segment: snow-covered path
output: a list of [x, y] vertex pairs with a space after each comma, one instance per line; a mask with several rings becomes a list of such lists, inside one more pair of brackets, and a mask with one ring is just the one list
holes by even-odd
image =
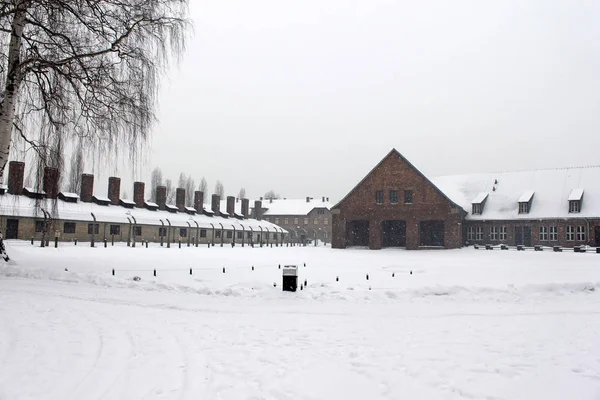
[[[145, 287], [111, 286], [97, 277], [58, 280], [33, 274], [35, 280], [12, 273], [0, 280], [0, 399], [401, 399], [600, 399], [600, 296], [597, 290], [544, 290], [513, 293], [493, 292], [487, 295], [478, 290], [418, 296], [418, 284], [411, 284], [412, 296], [379, 295], [357, 280], [331, 298], [323, 294], [327, 287], [314, 287], [322, 294], [309, 296], [311, 290], [286, 295], [266, 283], [258, 295], [242, 289], [248, 285], [259, 286], [258, 279], [238, 278], [236, 283], [224, 283], [222, 274], [189, 286], [234, 287], [232, 296], [182, 289], [177, 278], [170, 285]], [[547, 266], [554, 276], [539, 281], [565, 282], [573, 289], [581, 281], [594, 285], [599, 258], [589, 255], [559, 255], [573, 270], [571, 275], [559, 273], [560, 266]], [[448, 252], [445, 256], [466, 267], [454, 267], [453, 275], [474, 271], [468, 266], [470, 253]], [[373, 263], [386, 263], [389, 255], [384, 252], [358, 252], [359, 258], [370, 257]], [[470, 287], [491, 285], [484, 274], [464, 279]], [[344, 254], [322, 249], [320, 258], [335, 257], [348, 266]], [[514, 265], [513, 254], [498, 255], [480, 252], [475, 258], [508, 257]], [[39, 265], [25, 266], [26, 256], [15, 269], [37, 271]], [[413, 264], [425, 254], [409, 254], [405, 256]], [[521, 278], [512, 278], [514, 285], [533, 283]], [[314, 262], [316, 249], [303, 249]], [[520, 259], [531, 261], [540, 254], [527, 254]], [[340, 273], [335, 269], [322, 276]], [[62, 255], [78, 254], [74, 249]]]

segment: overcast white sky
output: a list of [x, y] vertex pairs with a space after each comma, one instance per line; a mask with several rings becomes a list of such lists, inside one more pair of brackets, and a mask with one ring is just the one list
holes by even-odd
[[[244, 186], [253, 198], [272, 188], [285, 197], [328, 196], [334, 201], [343, 196], [394, 146], [428, 176], [473, 172], [598, 164], [600, 113], [600, 1], [509, 0], [492, 2], [487, 1], [275, 0], [191, 0], [191, 13], [196, 29], [180, 67], [172, 69], [164, 82], [159, 111], [160, 124], [154, 129], [147, 168], [131, 179], [148, 179], [148, 170], [157, 165], [176, 182], [179, 172], [191, 174], [197, 182], [205, 175], [211, 192], [217, 179], [222, 180], [228, 195], [235, 195]], [[128, 179], [126, 170], [119, 174]]]

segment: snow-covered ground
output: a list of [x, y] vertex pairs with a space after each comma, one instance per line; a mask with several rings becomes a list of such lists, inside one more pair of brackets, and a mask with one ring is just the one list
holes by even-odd
[[[25, 242], [7, 241], [11, 262], [0, 267], [0, 399], [366, 399], [600, 399], [600, 254], [499, 251], [466, 249], [446, 251], [357, 250], [334, 250], [325, 247], [287, 248], [175, 248], [114, 246], [106, 249], [64, 244], [59, 249], [34, 247]], [[282, 292], [279, 265], [299, 264], [300, 281], [309, 283], [305, 290], [294, 293]]]

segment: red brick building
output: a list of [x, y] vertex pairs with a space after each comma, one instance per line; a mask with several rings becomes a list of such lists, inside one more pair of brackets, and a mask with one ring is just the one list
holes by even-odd
[[404, 247], [408, 249], [429, 248], [457, 248], [462, 246], [462, 225], [466, 213], [460, 206], [452, 201], [394, 148], [380, 163], [376, 165], [358, 185], [332, 209], [332, 248], [344, 248], [348, 246], [367, 246], [372, 249], [379, 249], [383, 247]]
[[394, 149], [338, 204], [332, 208], [332, 245], [335, 249], [350, 246], [367, 246], [372, 249], [387, 247], [404, 247], [408, 249], [429, 248], [454, 248], [473, 243], [494, 245], [551, 246], [569, 247], [584, 246], [600, 247], [600, 166], [456, 175], [428, 179], [398, 152]]

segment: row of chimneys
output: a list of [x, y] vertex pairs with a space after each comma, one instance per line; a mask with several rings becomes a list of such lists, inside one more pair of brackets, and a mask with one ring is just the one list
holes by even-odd
[[[329, 197], [322, 197], [322, 202], [329, 202]], [[306, 196], [306, 202], [309, 203], [314, 198]], [[269, 198], [269, 203], [271, 203], [273, 202], [273, 198]], [[263, 199], [263, 197], [260, 197], [261, 202]], [[285, 200], [286, 200], [286, 198], [282, 199]]]
[[[12, 160], [9, 164], [8, 179], [8, 194], [21, 195], [23, 190], [25, 163]], [[57, 168], [51, 167], [44, 167], [43, 190], [48, 198], [57, 198], [59, 193], [58, 186], [59, 173]], [[94, 179], [94, 174], [82, 174], [80, 198], [82, 202], [92, 202]], [[113, 205], [118, 205], [120, 201], [120, 177], [108, 177], [108, 198]], [[134, 182], [133, 200], [136, 207], [144, 208], [145, 182]], [[157, 186], [156, 191], [156, 202], [160, 210], [166, 210], [167, 191], [166, 186]], [[181, 212], [185, 212], [185, 188], [176, 188], [176, 206]], [[200, 191], [194, 191], [194, 207], [199, 214], [203, 212], [204, 193]], [[220, 212], [220, 195], [212, 194], [211, 209], [217, 216]], [[227, 214], [234, 216], [236, 198], [232, 196], [227, 196]], [[249, 218], [249, 199], [242, 199], [241, 212], [245, 218]], [[255, 201], [254, 216], [257, 220], [262, 218], [262, 201]]]

